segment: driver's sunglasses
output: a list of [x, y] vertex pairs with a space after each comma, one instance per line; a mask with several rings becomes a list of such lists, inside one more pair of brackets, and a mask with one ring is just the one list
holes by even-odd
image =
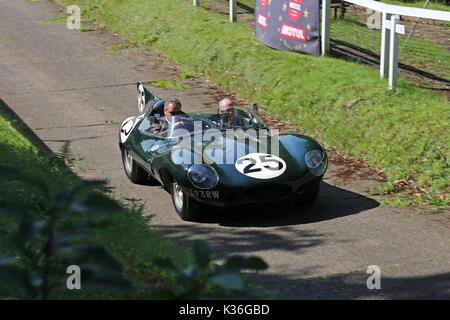
[[181, 113], [181, 111], [172, 111], [174, 112], [167, 111], [172, 115], [180, 115]]

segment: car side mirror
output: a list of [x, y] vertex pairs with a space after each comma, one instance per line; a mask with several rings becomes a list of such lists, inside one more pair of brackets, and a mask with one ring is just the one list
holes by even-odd
[[256, 113], [258, 113], [258, 105], [255, 103], [254, 102], [252, 109], [253, 107], [253, 111]]

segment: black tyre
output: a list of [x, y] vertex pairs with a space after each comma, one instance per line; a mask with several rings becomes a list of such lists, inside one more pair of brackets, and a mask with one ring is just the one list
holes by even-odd
[[171, 183], [170, 191], [175, 209], [180, 218], [185, 221], [194, 221], [199, 217], [201, 208], [202, 208], [202, 204], [194, 199], [188, 196], [179, 186], [176, 181]]
[[143, 169], [139, 166], [128, 151], [122, 148], [121, 149], [123, 166], [126, 174], [130, 181], [136, 184], [148, 184], [149, 178], [149, 174]]

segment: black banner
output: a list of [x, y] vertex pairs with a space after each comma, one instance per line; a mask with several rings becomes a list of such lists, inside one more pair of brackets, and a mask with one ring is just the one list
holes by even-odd
[[264, 43], [270, 47], [283, 50], [301, 52], [316, 55], [320, 55], [320, 22], [319, 17], [320, 13], [319, 4], [319, 0], [255, 0], [255, 35]]

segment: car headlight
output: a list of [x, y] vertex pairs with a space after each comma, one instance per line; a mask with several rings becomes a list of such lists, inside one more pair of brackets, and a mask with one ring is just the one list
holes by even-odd
[[323, 175], [327, 167], [327, 160], [326, 156], [322, 151], [318, 150], [310, 150], [312, 151], [308, 151], [305, 155], [305, 161], [308, 168], [311, 173], [317, 176], [319, 176]]
[[212, 188], [217, 185], [218, 180], [218, 176], [216, 172], [212, 167], [202, 164], [194, 164], [189, 167], [187, 172], [188, 180], [196, 187], [202, 189], [208, 189]]

